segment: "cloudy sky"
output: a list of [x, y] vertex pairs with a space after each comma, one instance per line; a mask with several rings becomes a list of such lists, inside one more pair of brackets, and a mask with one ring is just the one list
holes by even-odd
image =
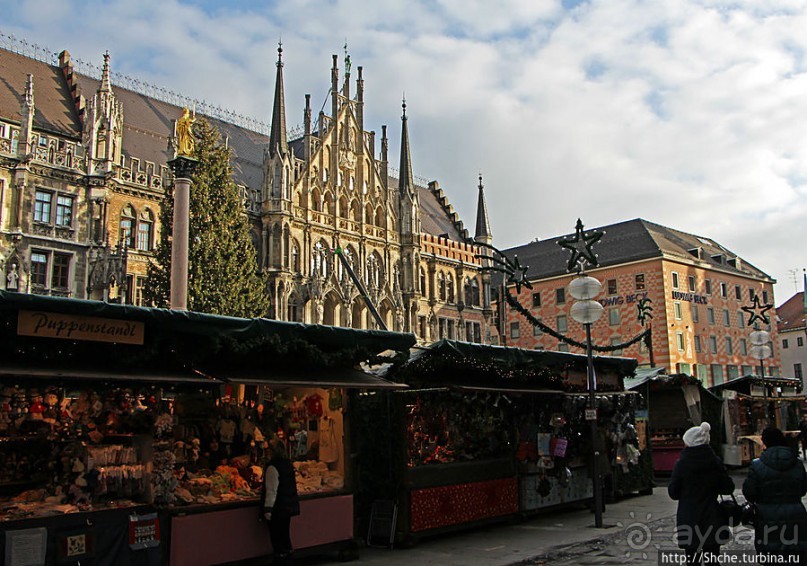
[[801, 273], [807, 262], [807, 8], [802, 0], [302, 0], [271, 2], [193, 0], [5, 0], [0, 32], [98, 65], [109, 49], [114, 71], [265, 121], [270, 122], [278, 39], [283, 41], [288, 126], [302, 122], [305, 92], [311, 94], [315, 112], [327, 101], [332, 53], [343, 58], [345, 41], [354, 66], [363, 66], [366, 92], [365, 128], [379, 132], [386, 123], [397, 165], [402, 97], [406, 98], [415, 175], [438, 180], [468, 228], [474, 224], [479, 172], [483, 175], [495, 245], [501, 249], [570, 232], [580, 216], [588, 229], [638, 217], [713, 239], [777, 279], [776, 304], [780, 304], [801, 287]]

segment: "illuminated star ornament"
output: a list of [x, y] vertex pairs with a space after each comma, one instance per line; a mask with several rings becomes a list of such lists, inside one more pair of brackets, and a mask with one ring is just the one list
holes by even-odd
[[583, 229], [583, 223], [579, 218], [576, 225], [576, 231], [575, 235], [562, 239], [557, 242], [561, 247], [566, 248], [572, 251], [572, 255], [567, 265], [567, 272], [576, 271], [579, 273], [583, 272], [586, 264], [590, 267], [594, 267], [598, 266], [598, 261], [592, 248], [603, 236], [605, 232], [599, 231], [593, 231], [586, 234]]
[[752, 305], [741, 307], [741, 310], [747, 312], [750, 316], [748, 323], [749, 326], [753, 325], [755, 321], [759, 320], [766, 324], [770, 324], [770, 319], [765, 313], [774, 307], [772, 304], [766, 304], [764, 305], [760, 304], [760, 300], [759, 295], [754, 295], [752, 301]]
[[517, 255], [511, 261], [506, 255], [496, 248], [491, 245], [483, 243], [477, 243], [478, 246], [488, 248], [495, 252], [493, 256], [482, 254], [475, 254], [476, 259], [487, 259], [497, 264], [489, 267], [482, 267], [479, 271], [497, 271], [508, 275], [507, 283], [513, 284], [519, 294], [522, 286], [532, 290], [532, 286], [525, 275], [529, 267], [521, 265]]

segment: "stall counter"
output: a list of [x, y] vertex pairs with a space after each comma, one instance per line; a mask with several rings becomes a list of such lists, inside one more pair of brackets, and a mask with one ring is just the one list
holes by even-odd
[[[202, 566], [249, 559], [272, 554], [267, 525], [259, 520], [258, 501], [252, 501], [239, 506], [233, 506], [226, 509], [207, 507], [203, 510], [176, 509], [170, 521], [170, 565], [175, 566]], [[346, 494], [300, 500], [301, 514], [291, 520], [291, 538], [295, 550], [317, 547], [338, 543], [353, 543], [353, 495]]]

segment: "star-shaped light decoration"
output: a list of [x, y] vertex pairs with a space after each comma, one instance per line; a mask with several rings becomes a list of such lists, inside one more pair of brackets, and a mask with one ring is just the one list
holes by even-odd
[[503, 253], [499, 250], [491, 245], [483, 243], [476, 243], [481, 247], [489, 248], [495, 252], [493, 256], [482, 254], [476, 254], [474, 258], [481, 259], [487, 259], [498, 264], [493, 266], [483, 266], [479, 271], [497, 271], [508, 275], [507, 283], [512, 284], [516, 287], [516, 292], [520, 293], [522, 286], [532, 290], [532, 286], [525, 275], [529, 267], [521, 265], [517, 255], [511, 260]]
[[649, 321], [646, 319], [652, 319], [653, 317], [652, 313], [653, 307], [649, 305], [653, 301], [649, 298], [646, 297], [638, 301], [637, 305], [638, 313], [637, 319], [643, 327]]
[[567, 265], [567, 272], [577, 271], [577, 273], [583, 272], [586, 266], [595, 267], [599, 264], [592, 247], [603, 237], [604, 232], [600, 231], [593, 231], [586, 234], [583, 229], [583, 223], [579, 218], [576, 225], [576, 231], [575, 235], [562, 239], [557, 242], [561, 247], [568, 249], [572, 251], [572, 255]]
[[747, 325], [752, 326], [756, 320], [760, 320], [765, 324], [770, 324], [770, 319], [765, 313], [773, 308], [773, 304], [769, 304], [761, 305], [759, 295], [754, 295], [752, 301], [752, 305], [740, 307], [742, 308], [740, 309], [746, 312], [750, 315]]

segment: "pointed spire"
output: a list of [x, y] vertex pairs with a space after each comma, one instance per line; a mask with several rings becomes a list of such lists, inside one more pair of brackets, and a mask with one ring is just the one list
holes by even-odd
[[479, 190], [476, 225], [476, 230], [474, 239], [475, 241], [489, 244], [492, 242], [492, 238], [484, 193], [484, 186], [482, 182], [482, 175], [480, 171], [478, 188]]
[[401, 147], [399, 177], [399, 190], [401, 195], [406, 195], [415, 194], [409, 142], [405, 95], [402, 102], [402, 122]]
[[101, 83], [99, 88], [99, 92], [111, 92], [111, 88], [110, 73], [109, 64], [110, 56], [108, 50], [104, 53], [104, 60], [102, 72]]
[[23, 102], [25, 107], [29, 109], [34, 109], [34, 96], [33, 75], [28, 73], [27, 77], [27, 81], [24, 94], [24, 98]]
[[286, 129], [285, 104], [283, 83], [282, 42], [278, 42], [278, 55], [276, 81], [272, 121], [270, 130], [269, 151], [270, 155], [277, 153], [284, 155], [288, 153], [288, 149]]
[[807, 311], [807, 269], [803, 270], [803, 302], [805, 311]]

